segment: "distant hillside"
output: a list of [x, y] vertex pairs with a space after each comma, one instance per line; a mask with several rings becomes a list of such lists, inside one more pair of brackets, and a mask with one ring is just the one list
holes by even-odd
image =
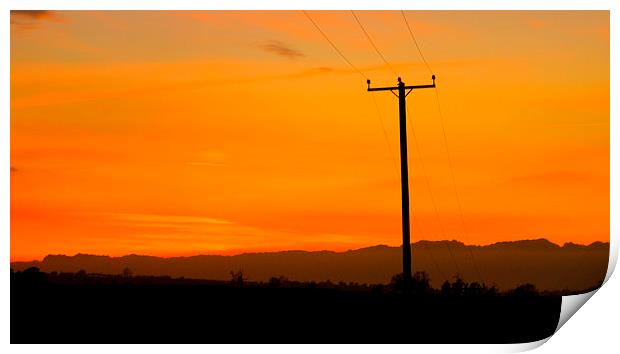
[[[291, 280], [310, 281], [355, 282], [372, 284], [387, 283], [393, 275], [401, 271], [401, 248], [380, 245], [343, 252], [321, 251], [314, 252], [292, 251], [264, 253], [250, 253], [233, 256], [204, 255], [166, 258], [135, 255], [115, 257], [78, 254], [74, 256], [48, 255], [41, 261], [11, 263], [11, 267], [16, 271], [35, 266], [46, 272], [76, 272], [83, 269], [90, 273], [119, 274], [125, 267], [129, 267], [135, 275], [167, 275], [175, 277], [200, 278], [218, 280], [230, 280], [230, 271], [243, 270], [249, 280], [266, 281], [272, 277], [285, 276]], [[596, 286], [602, 282], [607, 271], [609, 244], [598, 242], [586, 246], [570, 243], [560, 246], [543, 239], [509, 242], [501, 242], [486, 246], [469, 246], [457, 241], [420, 241], [412, 245], [413, 271], [424, 270], [429, 274], [434, 287], [439, 287], [444, 280], [458, 273], [467, 281], [478, 281], [496, 285], [502, 289], [508, 289], [527, 282], [535, 284], [540, 290], [581, 290]]]

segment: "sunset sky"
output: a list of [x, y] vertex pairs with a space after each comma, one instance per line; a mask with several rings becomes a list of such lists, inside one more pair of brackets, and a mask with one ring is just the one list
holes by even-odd
[[[132, 253], [165, 256], [281, 250], [346, 250], [379, 244], [400, 245], [400, 187], [398, 165], [398, 100], [388, 92], [367, 93], [365, 79], [345, 62], [301, 12], [63, 11], [59, 12], [12, 12], [11, 19], [11, 261], [39, 259], [48, 254], [92, 253], [118, 256]], [[436, 76], [448, 146], [447, 150], [434, 90], [412, 92], [407, 101], [420, 151], [409, 133], [413, 241], [455, 239], [471, 245], [543, 237], [560, 244], [609, 241], [609, 12], [462, 11], [405, 12], [424, 54]], [[428, 84], [431, 74], [421, 60], [399, 11], [355, 12], [390, 66], [383, 64], [350, 12], [310, 12], [311, 16], [347, 58], [378, 86], [395, 85], [397, 72], [407, 84]], [[462, 222], [449, 164], [448, 150], [462, 209]]]

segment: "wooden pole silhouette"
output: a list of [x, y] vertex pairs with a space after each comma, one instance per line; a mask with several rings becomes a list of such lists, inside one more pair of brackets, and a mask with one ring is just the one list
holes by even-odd
[[[367, 80], [368, 87], [367, 91], [390, 91], [398, 97], [399, 103], [400, 147], [401, 184], [402, 202], [402, 230], [403, 284], [404, 290], [409, 291], [412, 279], [411, 252], [410, 233], [409, 194], [408, 171], [408, 156], [407, 141], [406, 118], [406, 98], [412, 90], [416, 89], [431, 88], [435, 88], [435, 75], [432, 75], [433, 84], [429, 85], [406, 86], [399, 76], [398, 81], [398, 85], [395, 87], [370, 88], [370, 80]], [[396, 89], [398, 93], [393, 93]]]

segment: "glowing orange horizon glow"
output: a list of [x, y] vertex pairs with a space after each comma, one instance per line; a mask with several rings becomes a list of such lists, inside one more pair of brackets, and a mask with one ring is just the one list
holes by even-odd
[[[398, 165], [398, 111], [394, 96], [374, 93], [382, 119], [381, 123], [364, 78], [349, 67], [299, 11], [73, 11], [11, 12], [11, 261], [39, 259], [48, 254], [90, 253], [118, 256], [132, 253], [165, 256], [294, 250], [347, 250], [379, 244], [400, 245], [400, 193]], [[407, 100], [420, 150], [409, 133], [412, 241], [455, 239], [471, 245], [544, 237], [555, 243], [609, 241], [609, 11], [411, 11], [405, 13], [437, 78], [446, 134], [463, 211], [463, 228], [452, 182], [436, 99], [433, 90], [414, 92]], [[358, 16], [388, 61], [407, 84], [430, 84], [430, 75], [417, 53], [399, 11], [359, 11]], [[396, 77], [374, 51], [348, 11], [310, 11], [311, 15], [338, 47], [375, 85], [395, 85]], [[380, 126], [384, 123], [391, 152]]]

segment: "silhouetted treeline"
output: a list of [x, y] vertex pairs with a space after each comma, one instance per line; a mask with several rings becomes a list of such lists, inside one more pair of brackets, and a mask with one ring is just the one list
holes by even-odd
[[[169, 276], [134, 276], [130, 268], [123, 269], [122, 273], [117, 275], [91, 273], [81, 270], [75, 273], [67, 272], [54, 272], [48, 273], [42, 272], [35, 266], [22, 271], [15, 271], [11, 268], [11, 282], [25, 282], [32, 285], [39, 283], [89, 285], [120, 285], [124, 284], [145, 285], [182, 285], [233, 285], [239, 287], [299, 288], [335, 289], [345, 291], [371, 291], [375, 293], [398, 293], [403, 292], [402, 273], [394, 275], [388, 284], [361, 284], [356, 282], [306, 281], [306, 282], [291, 280], [283, 276], [273, 277], [267, 282], [259, 281], [250, 281], [242, 270], [230, 271], [231, 279], [227, 281], [184, 278], [173, 278]], [[410, 292], [414, 295], [437, 296], [487, 296], [506, 295], [529, 296], [537, 295], [550, 296], [563, 296], [588, 292], [598, 288], [601, 284], [591, 288], [574, 291], [565, 290], [559, 291], [539, 291], [534, 284], [526, 283], [520, 284], [515, 288], [501, 291], [494, 285], [489, 286], [485, 283], [467, 282], [456, 274], [453, 278], [453, 282], [445, 281], [439, 289], [432, 287], [430, 278], [425, 271], [414, 272]]]
[[128, 268], [115, 275], [90, 274], [85, 271], [70, 273], [43, 273], [34, 267], [18, 272], [11, 272], [11, 343], [509, 343], [534, 341], [550, 336], [557, 326], [561, 305], [560, 295], [539, 293], [532, 284], [524, 284], [510, 291], [500, 292], [493, 286], [465, 281], [458, 276], [438, 289], [433, 288], [427, 274], [423, 272], [415, 273], [411, 292], [403, 292], [401, 275], [394, 276], [389, 284], [369, 284], [291, 281], [281, 276], [262, 282], [250, 281], [242, 270], [232, 271], [227, 281], [214, 281], [156, 276], [137, 276]]

